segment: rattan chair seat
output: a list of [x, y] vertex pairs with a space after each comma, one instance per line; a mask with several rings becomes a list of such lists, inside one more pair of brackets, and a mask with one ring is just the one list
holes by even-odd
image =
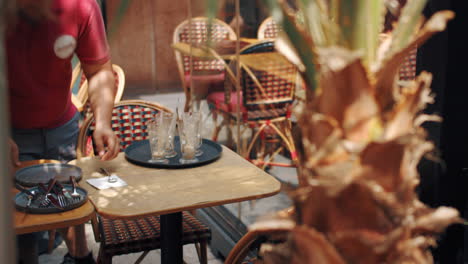
[[[151, 250], [160, 248], [161, 243], [160, 224], [160, 216], [150, 216], [130, 220], [126, 219], [111, 219], [99, 217], [99, 226], [102, 236], [101, 247], [106, 253], [113, 256]], [[209, 228], [189, 213], [184, 211], [182, 214], [183, 220], [183, 227], [182, 242], [184, 245], [204, 241], [208, 242], [211, 238], [211, 232]]]

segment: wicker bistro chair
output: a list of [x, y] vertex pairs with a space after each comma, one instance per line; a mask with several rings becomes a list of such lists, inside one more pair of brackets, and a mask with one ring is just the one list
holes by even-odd
[[257, 33], [257, 37], [259, 40], [274, 39], [278, 36], [278, 33], [282, 30], [278, 24], [274, 21], [272, 17], [267, 17], [261, 24], [258, 29]]
[[[88, 83], [86, 77], [83, 72], [80, 63], [77, 63], [73, 70], [72, 75], [72, 79], [70, 89], [72, 90], [79, 79], [78, 87], [78, 91], [76, 95], [72, 93], [72, 101], [75, 106], [83, 115], [85, 117], [90, 114], [90, 108], [88, 102]], [[116, 92], [115, 94], [114, 103], [119, 103], [122, 97], [125, 87], [125, 75], [123, 69], [119, 66], [115, 64], [112, 64], [113, 74], [114, 72]]]
[[[160, 242], [161, 238], [160, 229], [160, 216], [148, 216], [135, 219], [109, 219], [102, 216], [98, 216], [97, 224], [94, 225], [95, 236], [97, 241], [101, 241], [98, 259], [101, 263], [111, 263], [113, 256], [138, 252], [144, 252], [137, 261], [137, 263], [143, 259], [150, 250], [156, 249], [160, 248]], [[170, 112], [170, 110], [158, 104], [135, 100], [126, 100], [118, 103], [114, 106], [112, 117], [112, 127], [114, 131], [120, 139], [121, 151], [125, 150], [132, 142], [146, 139], [148, 135], [146, 123], [153, 118], [156, 113], [160, 111]], [[200, 247], [197, 247], [201, 263], [207, 263], [207, 244], [211, 237], [211, 232], [209, 228], [188, 212], [183, 212], [183, 231], [182, 244], [200, 243]], [[86, 120], [80, 130], [77, 152], [77, 158], [94, 155], [91, 139], [94, 128], [94, 118], [91, 114]]]
[[[286, 225], [273, 227], [270, 225], [254, 224], [248, 232], [242, 237], [240, 239], [231, 250], [227, 256], [224, 264], [240, 264], [263, 263], [260, 251], [261, 245], [265, 243], [270, 244], [274, 244], [283, 243], [287, 241], [292, 227]], [[295, 213], [294, 209], [290, 207], [291, 208], [285, 208], [277, 213], [286, 217], [292, 217]]]
[[[241, 121], [244, 125], [243, 133], [250, 128], [252, 137], [246, 148], [241, 151], [245, 157], [260, 167], [275, 166], [294, 166], [297, 157], [291, 130], [291, 109], [294, 99], [297, 71], [295, 66], [280, 59], [274, 51], [274, 41], [266, 40], [248, 46], [241, 50], [241, 84], [242, 88], [241, 99]], [[214, 106], [225, 115], [225, 120], [229, 120], [231, 128], [237, 119], [236, 111], [237, 95], [230, 89], [231, 85], [226, 85], [226, 94], [223, 102], [218, 98], [207, 98]], [[294, 164], [274, 163], [273, 158], [282, 151], [285, 146]], [[248, 66], [248, 55], [256, 57], [250, 57], [250, 62], [254, 61], [261, 68]], [[215, 130], [220, 131], [219, 125]]]
[[[282, 30], [281, 26], [277, 24], [271, 16], [265, 19], [261, 24], [257, 32], [257, 38], [260, 40], [273, 40], [277, 38], [279, 34]], [[297, 75], [296, 86], [296, 95], [303, 94], [305, 94], [305, 84], [301, 77], [300, 78], [300, 74]], [[300, 95], [299, 98], [296, 97], [296, 99], [302, 100]]]
[[[204, 58], [198, 58], [192, 55], [192, 61], [190, 61], [190, 56], [183, 54], [175, 49], [175, 56], [181, 80], [186, 98], [185, 107], [186, 112], [190, 108], [192, 92], [195, 92], [191, 86], [192, 81], [197, 83], [196, 88], [207, 87], [207, 91], [197, 91], [203, 93], [209, 93], [216, 90], [223, 91], [223, 87], [225, 76], [225, 63], [222, 59]], [[173, 34], [173, 43], [177, 43], [181, 42], [195, 45], [201, 45], [206, 44], [209, 38], [213, 45], [219, 42], [227, 40], [234, 40], [237, 38], [232, 28], [221, 20], [215, 19], [211, 20], [211, 34], [208, 34], [209, 26], [209, 19], [205, 17], [196, 17], [191, 19], [185, 20], [176, 27]], [[190, 69], [192, 67], [192, 73]]]
[[399, 81], [410, 81], [415, 79], [416, 75], [416, 64], [417, 52], [417, 48], [414, 48], [406, 57], [400, 68], [398, 73]]

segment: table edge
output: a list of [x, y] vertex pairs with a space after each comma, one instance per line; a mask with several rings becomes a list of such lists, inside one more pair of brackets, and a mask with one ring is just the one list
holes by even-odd
[[175, 208], [167, 210], [156, 212], [151, 213], [126, 215], [122, 214], [117, 215], [113, 214], [106, 213], [105, 211], [100, 211], [96, 206], [95, 208], [96, 212], [101, 216], [111, 219], [132, 219], [141, 217], [150, 216], [162, 215], [179, 212], [185, 211], [189, 211], [198, 209], [205, 208], [240, 202], [270, 197], [280, 193], [281, 189], [281, 184], [277, 191], [276, 189], [274, 192], [266, 193], [249, 197], [240, 198], [236, 199], [232, 199], [214, 202], [206, 202], [194, 204], [186, 207], [180, 208]]
[[[77, 217], [71, 218], [65, 220], [61, 219], [57, 220], [57, 221], [44, 224], [38, 224], [26, 226], [16, 226], [16, 224], [13, 217], [14, 230], [17, 235], [35, 232], [68, 227], [83, 224], [93, 219], [96, 215], [96, 209], [93, 203], [89, 200], [81, 206], [91, 206], [89, 213], [81, 217]], [[66, 212], [56, 213], [61, 214], [69, 212], [76, 210], [82, 209], [80, 205], [80, 207], [74, 209]], [[18, 213], [25, 214], [25, 213], [14, 209], [14, 214]], [[27, 213], [28, 217], [34, 216], [38, 214]]]

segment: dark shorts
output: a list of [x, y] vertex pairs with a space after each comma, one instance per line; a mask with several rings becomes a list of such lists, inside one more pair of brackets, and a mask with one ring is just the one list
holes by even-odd
[[[20, 161], [24, 161], [38, 159], [52, 159], [67, 162], [76, 158], [76, 148], [79, 131], [79, 124], [80, 114], [77, 112], [71, 120], [59, 127], [50, 129], [12, 129], [12, 137], [19, 149], [19, 157]], [[17, 236], [19, 247], [26, 245], [33, 247], [37, 254], [47, 253], [48, 237], [47, 232], [34, 232], [36, 233], [25, 234]], [[57, 232], [55, 247], [62, 241]]]
[[12, 129], [12, 137], [19, 149], [19, 157], [20, 161], [24, 161], [38, 159], [51, 159], [58, 160], [65, 162], [72, 160], [76, 158], [76, 148], [79, 131], [79, 120], [80, 116], [78, 112], [71, 120], [59, 127], [50, 129]]

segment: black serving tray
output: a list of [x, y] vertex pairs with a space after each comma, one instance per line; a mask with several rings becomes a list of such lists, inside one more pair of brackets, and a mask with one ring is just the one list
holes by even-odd
[[[87, 191], [82, 188], [77, 186], [76, 190], [80, 195], [80, 197], [73, 199], [66, 199], [67, 204], [62, 209], [58, 208], [51, 204], [45, 207], [40, 206], [41, 198], [37, 197], [42, 196], [42, 192], [40, 192], [37, 186], [29, 189], [29, 191], [40, 195], [33, 199], [29, 207], [27, 207], [28, 199], [28, 195], [24, 192], [19, 192], [14, 198], [15, 206], [17, 210], [22, 211], [27, 213], [40, 214], [45, 214], [62, 212], [74, 209], [79, 207], [85, 203], [88, 198]], [[64, 184], [63, 183], [63, 187], [71, 192], [73, 191], [72, 185]], [[50, 194], [55, 198], [57, 198], [57, 195], [53, 193]]]
[[201, 166], [212, 162], [218, 159], [221, 155], [222, 151], [222, 147], [217, 143], [207, 139], [203, 139], [203, 143], [201, 147], [203, 154], [197, 157], [198, 162], [187, 164], [181, 164], [179, 160], [181, 156], [179, 137], [175, 137], [174, 143], [177, 154], [176, 157], [168, 158], [169, 162], [167, 164], [161, 163], [154, 163], [148, 162], [151, 158], [151, 154], [149, 142], [148, 140], [136, 141], [129, 146], [125, 150], [125, 156], [127, 160], [135, 164], [147, 167], [160, 168], [172, 169], [176, 169], [194, 167]]
[[73, 165], [69, 164], [57, 163], [45, 163], [43, 164], [37, 164], [22, 168], [16, 171], [15, 176], [16, 182], [23, 186], [30, 187], [36, 186], [40, 183], [46, 184], [51, 179], [55, 178], [60, 183], [70, 183], [70, 176], [74, 176], [77, 182], [81, 180], [82, 175], [82, 171], [80, 167]]

